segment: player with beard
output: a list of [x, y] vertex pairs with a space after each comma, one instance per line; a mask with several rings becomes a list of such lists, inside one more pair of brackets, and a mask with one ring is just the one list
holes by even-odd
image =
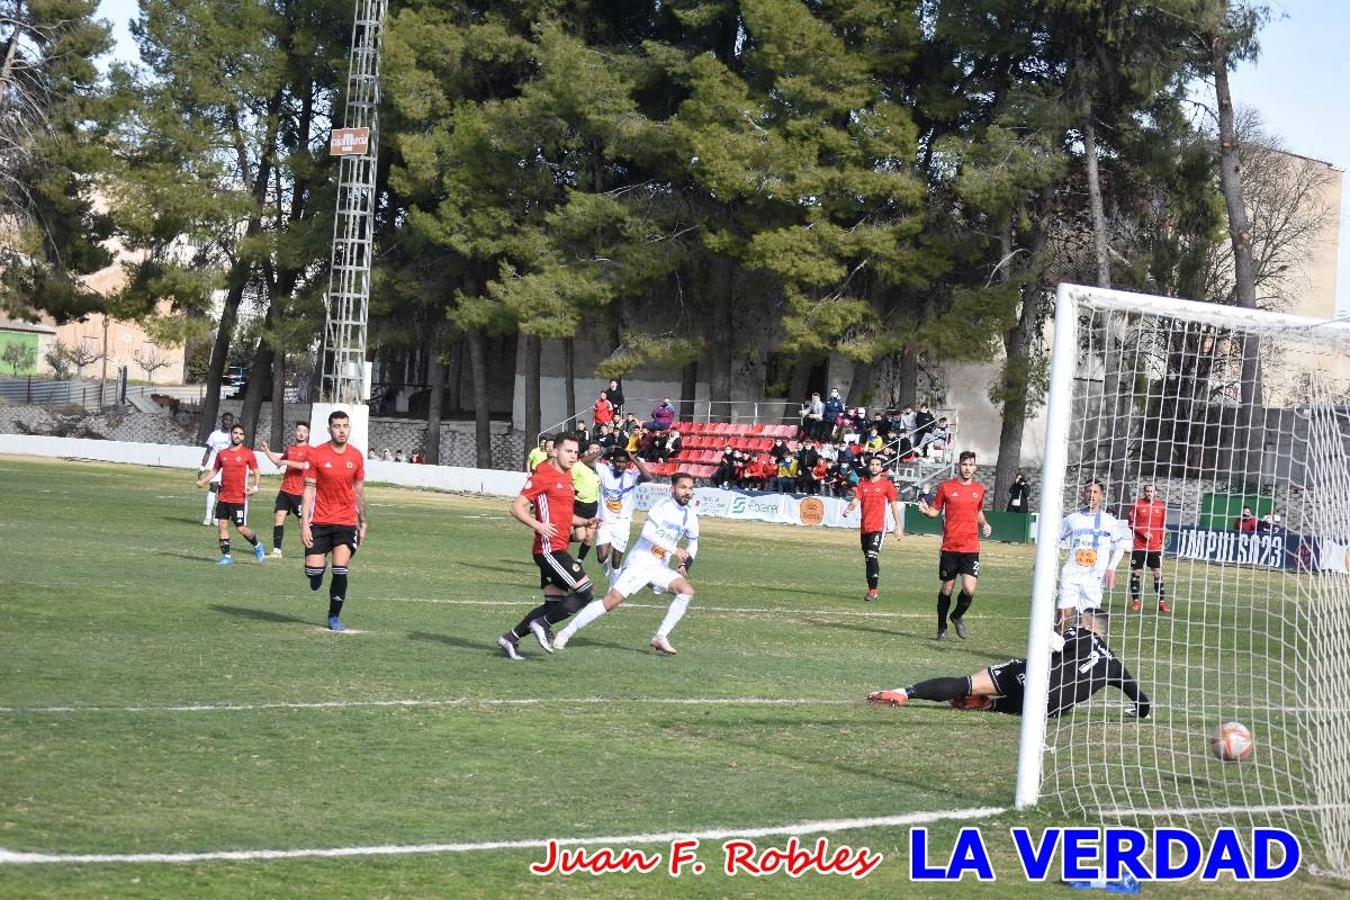
[[[264, 550], [253, 531], [246, 526], [247, 497], [257, 491], [260, 480], [259, 464], [253, 451], [244, 445], [244, 426], [236, 425], [230, 431], [231, 445], [217, 452], [211, 471], [203, 473], [196, 482], [198, 488], [205, 487], [209, 481], [218, 491], [214, 512], [218, 526], [218, 536], [221, 555], [218, 565], [231, 565], [233, 561], [230, 551], [229, 525], [232, 521], [236, 529], [252, 546], [259, 563], [265, 559]], [[253, 473], [253, 485], [247, 485], [249, 472]], [[219, 481], [215, 481], [216, 472], [220, 474]]]
[[304, 472], [308, 465], [307, 461], [310, 449], [308, 444], [309, 424], [302, 421], [295, 423], [294, 432], [295, 441], [280, 454], [271, 451], [266, 441], [260, 442], [260, 448], [273, 464], [284, 469], [283, 479], [274, 505], [273, 548], [271, 556], [275, 558], [281, 558], [286, 518], [292, 514], [298, 519], [302, 517], [304, 484]]
[[[638, 541], [614, 584], [603, 599], [593, 601], [579, 612], [574, 620], [558, 634], [553, 643], [555, 649], [563, 649], [576, 632], [618, 605], [642, 587], [651, 586], [659, 592], [669, 590], [675, 594], [668, 611], [650, 643], [653, 648], [667, 655], [673, 655], [677, 652], [667, 639], [686, 611], [695, 591], [687, 576], [698, 551], [699, 528], [697, 514], [690, 504], [694, 488], [694, 478], [687, 473], [680, 472], [672, 476], [671, 495], [660, 501], [649, 511]], [[674, 570], [668, 566], [673, 558], [678, 564]]]
[[[938, 487], [930, 504], [921, 495], [917, 505], [919, 512], [931, 518], [943, 515], [943, 540], [940, 548], [939, 571], [940, 588], [937, 606], [938, 629], [936, 640], [947, 639], [948, 611], [958, 637], [964, 640], [967, 636], [963, 618], [973, 602], [979, 572], [980, 536], [988, 538], [992, 530], [982, 510], [986, 488], [973, 480], [976, 471], [975, 452], [965, 451], [960, 454], [958, 462], [958, 477], [945, 481]], [[962, 583], [955, 610], [951, 610], [951, 596], [958, 578]]]
[[350, 562], [361, 543], [365, 541], [368, 525], [364, 492], [364, 459], [360, 451], [350, 445], [350, 419], [347, 413], [337, 409], [328, 416], [329, 442], [310, 448], [307, 459], [309, 467], [305, 472], [300, 536], [305, 547], [304, 570], [313, 591], [321, 587], [328, 556], [332, 556], [332, 573], [329, 589], [328, 629], [337, 632], [346, 631], [340, 617], [347, 593]]
[[898, 542], [903, 538], [902, 515], [894, 482], [884, 475], [884, 466], [881, 458], [875, 455], [869, 458], [867, 477], [860, 481], [855, 489], [855, 495], [843, 511], [846, 518], [861, 504], [862, 511], [860, 524], [862, 549], [865, 561], [866, 578], [868, 587], [864, 600], [870, 602], [877, 600], [880, 574], [879, 556], [886, 528], [886, 511], [888, 503], [892, 512], [894, 523], [893, 534]]
[[578, 461], [579, 447], [576, 436], [564, 433], [554, 442], [554, 456], [536, 466], [511, 506], [510, 515], [536, 533], [531, 551], [541, 574], [545, 602], [527, 613], [516, 626], [499, 637], [496, 642], [510, 660], [521, 660], [519, 641], [527, 632], [532, 634], [547, 653], [553, 652], [550, 626], [564, 620], [593, 600], [592, 586], [581, 565], [568, 551], [573, 528], [594, 526], [595, 522], [574, 515], [575, 497], [572, 470]]

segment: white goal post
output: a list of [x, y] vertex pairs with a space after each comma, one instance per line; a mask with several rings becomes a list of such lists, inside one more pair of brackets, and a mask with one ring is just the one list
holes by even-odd
[[[1219, 825], [1286, 827], [1300, 837], [1310, 862], [1327, 871], [1350, 875], [1350, 324], [1063, 284], [1057, 290], [1016, 796], [1019, 808], [1042, 802], [1104, 824], [1175, 825], [1202, 832]], [[1148, 485], [1166, 506], [1166, 539], [1156, 582], [1151, 558], [1140, 554], [1137, 580], [1126, 569], [1133, 545], [1127, 543], [1115, 586], [1102, 595], [1111, 620], [1106, 642], [1153, 701], [1150, 719], [1134, 720], [1124, 695], [1109, 686], [1061, 717], [1047, 718], [1063, 515], [1079, 506], [1086, 482], [1104, 484], [1105, 510], [1123, 521]], [[1242, 761], [1224, 761], [1211, 752], [1211, 734], [1229, 720], [1248, 726], [1256, 749]]]

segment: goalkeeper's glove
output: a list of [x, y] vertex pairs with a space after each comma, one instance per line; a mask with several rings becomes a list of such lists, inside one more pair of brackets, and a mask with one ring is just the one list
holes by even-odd
[[1131, 718], [1144, 719], [1149, 717], [1150, 711], [1150, 705], [1147, 703], [1139, 703], [1127, 708], [1125, 712], [1126, 716]]

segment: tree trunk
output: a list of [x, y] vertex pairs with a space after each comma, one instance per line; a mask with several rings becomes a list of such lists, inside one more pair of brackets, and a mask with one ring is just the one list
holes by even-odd
[[695, 414], [695, 403], [697, 388], [697, 381], [699, 364], [696, 358], [683, 366], [681, 370], [681, 384], [679, 417], [683, 421], [692, 421]]
[[[896, 403], [901, 406], [908, 404], [917, 407], [919, 403], [918, 396], [918, 350], [911, 346], [906, 346], [899, 352], [899, 374], [897, 388]], [[878, 398], [874, 398], [874, 406]]]
[[1027, 377], [1031, 363], [1031, 346], [1037, 320], [1042, 288], [1040, 281], [1033, 281], [1022, 288], [1021, 308], [1017, 323], [1002, 336], [1006, 355], [1004, 375], [1005, 385], [997, 459], [995, 465], [994, 510], [1006, 496], [1019, 466], [1028, 406]]
[[542, 428], [540, 371], [541, 367], [541, 339], [538, 335], [524, 334], [522, 343], [525, 356], [524, 365], [524, 401], [525, 405], [524, 426], [527, 447], [535, 446]]
[[[1257, 305], [1255, 275], [1250, 231], [1244, 203], [1241, 164], [1229, 78], [1230, 47], [1222, 32], [1216, 32], [1210, 39], [1218, 109], [1220, 149], [1220, 181], [1227, 212], [1230, 241], [1233, 249], [1236, 306], [1254, 310]], [[1249, 335], [1242, 343], [1242, 371], [1236, 425], [1237, 433], [1231, 443], [1233, 453], [1229, 463], [1230, 471], [1249, 480], [1253, 461], [1259, 462], [1261, 450], [1259, 429], [1253, 428], [1254, 409], [1262, 402], [1259, 340]]]
[[438, 354], [434, 351], [434, 345], [429, 356], [428, 365], [429, 395], [426, 434], [424, 442], [426, 464], [440, 465], [442, 406], [445, 390], [447, 368], [441, 361]]
[[[221, 320], [213, 345], [197, 438], [199, 443], [203, 443], [214, 428], [219, 406], [220, 389], [239, 307], [253, 269], [251, 260], [236, 259], [230, 268], [226, 279], [227, 289], [223, 305]], [[284, 87], [277, 89], [269, 100], [267, 119], [267, 130], [262, 145], [263, 149], [251, 188], [253, 205], [244, 234], [244, 243], [258, 234], [262, 225], [261, 208], [267, 196], [271, 174], [272, 155], [280, 123], [280, 112], [284, 96]]]
[[271, 419], [270, 443], [273, 448], [285, 447], [287, 440], [287, 431], [285, 417], [285, 399], [286, 357], [284, 351], [274, 351], [272, 366]]
[[473, 388], [475, 416], [475, 463], [478, 468], [492, 468], [492, 461], [488, 378], [484, 344], [485, 339], [482, 329], [474, 328], [467, 332]]
[[1111, 288], [1111, 275], [1108, 242], [1107, 225], [1104, 210], [1098, 163], [1098, 157], [1094, 126], [1091, 120], [1090, 106], [1083, 127], [1087, 183], [1094, 238], [1094, 249], [1097, 272], [1097, 286], [1104, 288]]
[[448, 388], [448, 411], [452, 413], [458, 413], [463, 410], [462, 387], [465, 377], [465, 359], [467, 352], [467, 340], [465, 335], [457, 332], [453, 345], [451, 360], [446, 376], [446, 381]]
[[[223, 301], [221, 317], [212, 347], [198, 428], [197, 441], [202, 444], [214, 429], [218, 415], [221, 387], [231, 341], [238, 317], [238, 312], [252, 267], [248, 262], [236, 261], [231, 267], [227, 275], [227, 290]], [[250, 233], [256, 235], [256, 231], [250, 221]]]
[[241, 413], [241, 423], [245, 429], [247, 442], [250, 446], [254, 445], [258, 422], [265, 397], [270, 398], [272, 383], [272, 361], [275, 353], [265, 337], [260, 340], [251, 365]]
[[852, 376], [846, 399], [846, 403], [848, 407], [864, 406], [870, 401], [871, 386], [874, 368], [873, 363], [854, 359], [852, 369]]
[[731, 292], [733, 278], [730, 260], [718, 256], [711, 261], [708, 285], [707, 307], [711, 312], [708, 322], [712, 330], [710, 335], [709, 396], [715, 418], [729, 419], [732, 390], [731, 378], [734, 338], [733, 302]]
[[562, 339], [564, 370], [564, 388], [566, 415], [569, 421], [568, 430], [574, 430], [577, 411], [575, 381], [575, 338], [568, 337]]

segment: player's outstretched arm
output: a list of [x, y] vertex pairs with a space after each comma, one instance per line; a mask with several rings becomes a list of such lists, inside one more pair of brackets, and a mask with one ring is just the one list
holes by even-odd
[[639, 474], [639, 483], [649, 482], [653, 480], [653, 476], [645, 460], [638, 456], [629, 453], [629, 459], [636, 467]]

